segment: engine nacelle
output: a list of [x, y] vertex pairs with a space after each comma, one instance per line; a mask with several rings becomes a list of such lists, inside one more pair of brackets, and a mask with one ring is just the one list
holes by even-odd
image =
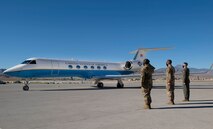
[[142, 64], [142, 62], [138, 61], [126, 61], [123, 67], [125, 70], [137, 70], [141, 68]]

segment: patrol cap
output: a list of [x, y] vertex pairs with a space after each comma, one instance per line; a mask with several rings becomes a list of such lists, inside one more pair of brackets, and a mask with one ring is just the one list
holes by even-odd
[[182, 64], [188, 66], [188, 64], [189, 63], [185, 62]]
[[143, 64], [149, 64], [150, 63], [149, 59], [144, 59], [143, 62]]
[[172, 64], [172, 60], [170, 59], [168, 59], [166, 63], [167, 64]]

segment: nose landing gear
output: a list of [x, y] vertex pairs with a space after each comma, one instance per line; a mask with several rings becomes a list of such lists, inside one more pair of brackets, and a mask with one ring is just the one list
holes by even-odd
[[28, 91], [29, 89], [29, 85], [28, 87], [29, 81], [26, 81], [25, 85], [23, 87], [23, 91]]

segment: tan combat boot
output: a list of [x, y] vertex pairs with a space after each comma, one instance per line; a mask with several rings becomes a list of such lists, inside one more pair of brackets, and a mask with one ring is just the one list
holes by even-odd
[[175, 105], [174, 101], [170, 101], [166, 104], [171, 105]]
[[144, 109], [151, 109], [151, 105], [150, 104], [148, 105], [145, 104], [144, 107]]
[[184, 100], [181, 101], [183, 102], [188, 102], [189, 100], [188, 99], [184, 99]]

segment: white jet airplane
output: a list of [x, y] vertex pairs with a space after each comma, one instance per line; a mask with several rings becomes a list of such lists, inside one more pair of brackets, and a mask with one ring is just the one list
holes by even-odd
[[[134, 74], [134, 73], [139, 71], [140, 70], [142, 66], [142, 62], [145, 57], [146, 52], [150, 51], [159, 50], [166, 50], [170, 48], [141, 48], [132, 52], [131, 53], [131, 54], [135, 54], [135, 56], [133, 60], [124, 62], [122, 63], [102, 62], [84, 61], [62, 60], [51, 59], [35, 58], [30, 58], [26, 60], [22, 63], [6, 70], [4, 74], [15, 77], [26, 78], [26, 79], [35, 78], [56, 77], [79, 77], [87, 79], [95, 79], [95, 83], [99, 88], [103, 88], [104, 84], [100, 81], [108, 79], [111, 80], [116, 80], [118, 81], [117, 86], [117, 88], [121, 88], [125, 87], [121, 79], [124, 78], [140, 77], [140, 74]], [[23, 88], [24, 92], [29, 90], [28, 81], [27, 82]]]

